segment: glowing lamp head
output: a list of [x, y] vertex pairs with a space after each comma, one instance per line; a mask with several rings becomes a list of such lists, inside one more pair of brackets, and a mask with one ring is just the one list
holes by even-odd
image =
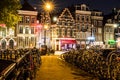
[[115, 24], [113, 25], [115, 29], [118, 25], [116, 24]]
[[52, 2], [45, 2], [44, 5], [44, 10], [46, 11], [50, 11], [48, 12], [52, 11], [53, 7], [54, 9], [54, 6]]
[[49, 3], [46, 3], [46, 9], [49, 9], [49, 11], [51, 7]]
[[57, 21], [57, 17], [53, 17], [53, 21], [56, 22]]

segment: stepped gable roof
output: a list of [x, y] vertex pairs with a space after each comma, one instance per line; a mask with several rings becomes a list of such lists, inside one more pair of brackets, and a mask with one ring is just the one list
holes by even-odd
[[81, 7], [82, 6], [86, 6], [86, 11], [91, 11], [89, 8], [89, 4], [83, 3], [79, 4], [74, 5], [77, 6], [76, 9], [77, 10], [81, 10], [80, 6]]
[[69, 9], [70, 8], [64, 8], [62, 12], [59, 17], [59, 18], [64, 17], [65, 18], [64, 14], [65, 15], [69, 15], [70, 19], [73, 20], [74, 20], [74, 18]]
[[26, 1], [28, 0], [24, 0], [24, 4], [23, 2], [22, 7], [20, 10], [24, 10], [31, 11], [37, 11]]

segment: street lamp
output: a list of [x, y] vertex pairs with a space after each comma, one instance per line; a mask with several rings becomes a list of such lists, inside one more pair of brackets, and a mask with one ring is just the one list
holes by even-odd
[[43, 9], [48, 12], [51, 12], [53, 10], [54, 6], [52, 2], [44, 2], [44, 4]]
[[51, 28], [51, 33], [52, 31], [51, 36], [51, 42], [53, 42], [53, 37], [56, 37], [54, 33], [53, 35], [54, 31], [53, 33], [53, 27], [55, 27], [56, 26], [57, 18], [55, 15], [52, 19], [52, 23], [53, 21]]
[[45, 3], [44, 1], [43, 8], [45, 12], [45, 19], [44, 24], [49, 24], [50, 27], [51, 22], [50, 13], [53, 9], [54, 7], [53, 3], [49, 1], [46, 1]]
[[[47, 34], [46, 30], [51, 27], [51, 22], [50, 13], [54, 8], [53, 2], [51, 1], [44, 1], [43, 4], [43, 10], [45, 14], [44, 15], [43, 26], [44, 24], [44, 45], [46, 45], [46, 34]], [[51, 38], [50, 36], [52, 35], [48, 34], [48, 37]], [[50, 38], [49, 40], [51, 40]], [[48, 42], [50, 43], [50, 41]], [[48, 45], [50, 46], [50, 44]], [[47, 25], [46, 26], [46, 24], [47, 24]]]
[[94, 35], [94, 26], [92, 24], [91, 31], [91, 37], [95, 36]]
[[53, 21], [56, 22], [57, 21], [57, 17], [53, 17]]
[[93, 42], [95, 40], [94, 33], [94, 26], [92, 24], [91, 31], [91, 37], [88, 37], [88, 40], [90, 41], [90, 45], [92, 41]]
[[118, 25], [116, 24], [112, 25], [116, 28]]

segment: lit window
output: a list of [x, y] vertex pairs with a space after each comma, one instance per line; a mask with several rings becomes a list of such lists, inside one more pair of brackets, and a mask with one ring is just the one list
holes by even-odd
[[35, 16], [31, 16], [31, 23], [35, 23], [36, 19], [36, 17]]
[[24, 21], [24, 16], [20, 16], [20, 23], [23, 23]]
[[102, 33], [102, 29], [100, 28], [98, 28], [98, 33]]
[[31, 23], [35, 23], [35, 18], [32, 18], [31, 21]]
[[34, 27], [31, 27], [31, 34], [34, 34]]
[[109, 32], [109, 30], [110, 29], [106, 28], [106, 32]]
[[25, 29], [25, 34], [29, 34], [29, 28], [27, 26]]
[[30, 22], [30, 18], [31, 17], [27, 16], [25, 18], [25, 23], [29, 23]]
[[23, 28], [24, 27], [20, 26], [19, 31], [19, 33], [23, 33]]

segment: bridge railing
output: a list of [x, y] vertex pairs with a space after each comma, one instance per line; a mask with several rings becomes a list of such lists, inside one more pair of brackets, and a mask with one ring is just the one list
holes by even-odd
[[65, 60], [65, 61], [74, 65], [88, 72], [93, 74], [99, 78], [101, 80], [120, 80], [120, 53], [115, 51], [106, 50], [106, 51], [101, 49], [101, 50], [94, 49], [88, 50], [85, 49], [81, 50], [72, 50], [61, 55], [61, 58]]
[[6, 63], [5, 64], [4, 61], [10, 62], [9, 61], [12, 63], [8, 65], [4, 68], [2, 69], [5, 69], [1, 71], [0, 76], [0, 80], [8, 80], [6, 79], [13, 80], [26, 80], [27, 78], [32, 79], [36, 77], [35, 74], [36, 76], [36, 72], [39, 67], [40, 67], [41, 61], [40, 53], [38, 49], [34, 48], [35, 49], [25, 49], [9, 50], [1, 50], [0, 53], [0, 60], [1, 60], [3, 61], [0, 61], [4, 63], [1, 63], [2, 65], [0, 67], [4, 67]]

